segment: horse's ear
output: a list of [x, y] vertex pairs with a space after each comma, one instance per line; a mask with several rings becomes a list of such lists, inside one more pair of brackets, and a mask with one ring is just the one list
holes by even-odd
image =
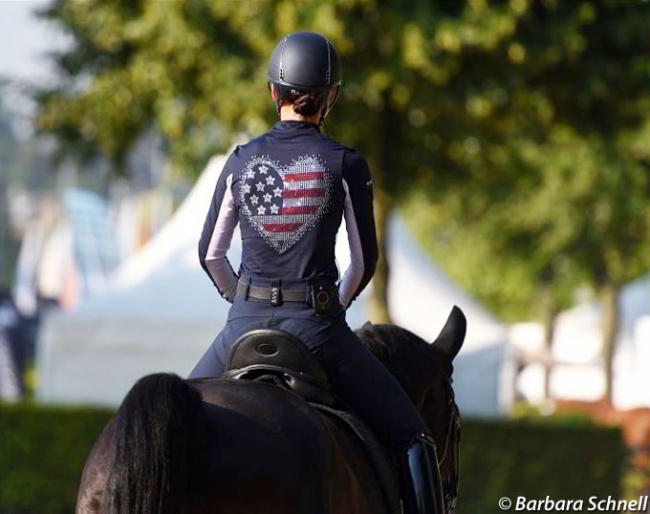
[[369, 321], [366, 321], [362, 326], [361, 328], [366, 330], [372, 328], [373, 324]]
[[464, 342], [466, 331], [467, 321], [465, 315], [459, 307], [454, 306], [444, 326], [436, 340], [432, 344], [434, 345], [453, 360], [460, 350]]

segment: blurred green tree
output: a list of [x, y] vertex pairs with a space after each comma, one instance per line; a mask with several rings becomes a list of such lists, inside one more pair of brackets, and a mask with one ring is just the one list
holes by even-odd
[[553, 338], [553, 319], [578, 283], [586, 283], [601, 294], [604, 357], [607, 381], [607, 397], [611, 397], [611, 360], [618, 320], [617, 294], [623, 284], [648, 272], [650, 261], [650, 206], [648, 140], [650, 89], [650, 42], [643, 31], [650, 21], [650, 6], [637, 2], [537, 2], [510, 2], [519, 10], [511, 31], [492, 51], [461, 46], [464, 57], [458, 61], [464, 83], [455, 84], [458, 93], [456, 114], [462, 118], [461, 124], [445, 123], [443, 128], [467, 126], [465, 137], [440, 138], [440, 150], [450, 162], [436, 169], [428, 189], [428, 219], [412, 218], [420, 230], [436, 234], [436, 241], [428, 241], [438, 259], [467, 287], [512, 320], [529, 314], [527, 307], [537, 305], [544, 320], [547, 345]]

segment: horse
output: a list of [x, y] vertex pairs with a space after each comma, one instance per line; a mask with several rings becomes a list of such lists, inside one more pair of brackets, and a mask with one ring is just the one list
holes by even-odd
[[[223, 379], [184, 380], [173, 374], [158, 373], [141, 378], [132, 388], [98, 438], [85, 463], [77, 498], [76, 514], [371, 514], [394, 514], [395, 510], [389, 507], [367, 451], [360, 439], [338, 420], [316, 409], [301, 397], [276, 385], [257, 381]], [[460, 417], [452, 386], [453, 360], [465, 340], [466, 320], [461, 310], [455, 306], [437, 339], [430, 344], [411, 332], [395, 325], [365, 325], [356, 332], [366, 347], [376, 355], [396, 377], [421, 413], [436, 442], [447, 513], [453, 513], [457, 496]]]

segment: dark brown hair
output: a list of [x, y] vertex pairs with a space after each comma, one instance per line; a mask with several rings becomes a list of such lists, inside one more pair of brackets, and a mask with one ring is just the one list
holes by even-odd
[[287, 99], [292, 105], [294, 112], [303, 116], [310, 117], [319, 113], [323, 107], [324, 101], [323, 95], [316, 93], [307, 93], [303, 94], [292, 95]]

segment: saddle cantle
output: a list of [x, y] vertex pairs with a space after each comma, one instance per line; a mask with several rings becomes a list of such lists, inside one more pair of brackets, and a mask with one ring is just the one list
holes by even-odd
[[270, 382], [294, 392], [308, 402], [323, 415], [336, 418], [346, 426], [358, 439], [366, 450], [380, 483], [386, 499], [389, 512], [396, 514], [401, 512], [399, 491], [396, 486], [395, 469], [389, 454], [368, 426], [345, 405], [331, 390], [325, 370], [315, 357], [296, 336], [277, 329], [256, 329], [245, 334], [235, 341], [230, 351], [226, 364], [226, 372], [222, 378], [253, 380]]
[[236, 340], [231, 349], [226, 364], [226, 372], [222, 377], [236, 379], [263, 380], [273, 382], [294, 392], [307, 401], [332, 407], [339, 403], [331, 391], [324, 368], [297, 337], [284, 331], [272, 329], [257, 329], [246, 333]]

